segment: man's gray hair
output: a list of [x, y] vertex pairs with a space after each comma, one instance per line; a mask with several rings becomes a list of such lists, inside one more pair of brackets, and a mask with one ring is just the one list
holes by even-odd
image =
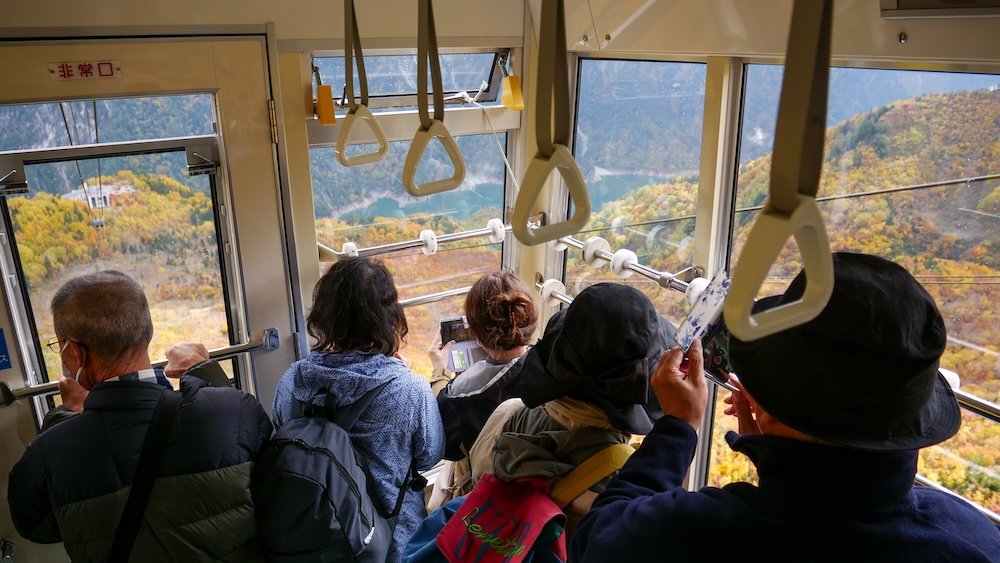
[[69, 338], [84, 344], [95, 356], [106, 359], [116, 358], [129, 351], [147, 348], [153, 333], [153, 328], [148, 303], [142, 287], [128, 275], [114, 270], [106, 270], [73, 278], [61, 286], [52, 298], [51, 306], [56, 334], [61, 338]]

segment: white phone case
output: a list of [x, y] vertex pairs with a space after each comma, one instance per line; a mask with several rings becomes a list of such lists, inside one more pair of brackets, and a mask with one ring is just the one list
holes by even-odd
[[709, 284], [700, 296], [685, 319], [678, 328], [677, 335], [677, 342], [686, 352], [693, 340], [702, 338], [713, 327], [718, 323], [721, 318], [727, 293], [730, 286], [730, 281], [725, 270], [720, 270], [712, 279]]

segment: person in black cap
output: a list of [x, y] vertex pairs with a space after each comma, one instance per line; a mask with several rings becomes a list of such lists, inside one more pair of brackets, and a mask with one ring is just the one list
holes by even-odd
[[[488, 471], [507, 482], [529, 476], [555, 479], [566, 474], [583, 461], [610, 445], [627, 443], [630, 435], [648, 433], [661, 412], [649, 389], [649, 379], [662, 352], [675, 341], [675, 327], [657, 314], [648, 298], [636, 289], [621, 284], [601, 283], [587, 288], [578, 295], [569, 307], [550, 318], [541, 340], [525, 355], [522, 373], [509, 387], [515, 398], [501, 404], [487, 422], [470, 452], [474, 484]], [[606, 479], [590, 490], [599, 492], [606, 483]]]
[[[751, 342], [730, 338], [730, 359], [742, 390], [731, 397], [729, 413], [739, 417], [741, 434], [729, 432], [727, 442], [757, 465], [759, 484], [739, 483], [691, 492], [682, 487], [707, 403], [701, 342], [693, 343], [686, 358], [678, 347], [663, 357], [651, 383], [665, 413], [639, 450], [606, 489], [581, 522], [569, 552], [574, 562], [679, 560], [856, 561], [1000, 561], [1000, 531], [973, 506], [946, 493], [913, 485], [919, 448], [942, 442], [957, 432], [961, 421], [957, 400], [937, 368], [946, 343], [945, 324], [932, 298], [906, 270], [894, 263], [869, 255], [837, 253], [834, 257], [834, 288], [829, 303], [815, 320]], [[806, 276], [800, 272], [783, 295], [759, 300], [755, 312], [798, 300], [803, 294]]]

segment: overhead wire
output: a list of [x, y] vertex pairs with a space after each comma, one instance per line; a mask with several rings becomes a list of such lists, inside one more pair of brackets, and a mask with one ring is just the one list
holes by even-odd
[[[93, 223], [95, 227], [103, 227], [105, 218], [105, 207], [103, 187], [103, 181], [101, 165], [102, 158], [97, 158], [98, 187], [98, 196], [97, 203], [100, 217], [96, 219], [97, 223]], [[96, 100], [92, 100], [94, 144], [100, 144]]]
[[484, 83], [475, 97], [471, 97], [466, 91], [458, 92], [458, 96], [465, 102], [473, 105], [481, 109], [484, 117], [492, 133], [504, 163], [507, 172], [511, 180], [513, 189], [513, 195], [516, 199], [520, 189], [519, 183], [507, 156], [506, 151], [499, 140], [499, 136], [490, 118], [486, 107], [476, 101], [484, 90], [484, 87], [489, 85]]
[[[73, 102], [59, 102], [59, 106], [70, 147], [80, 143], [74, 142], [73, 133], [77, 132], [77, 141], [79, 141], [79, 135], [76, 129], [76, 120], [72, 110], [72, 106], [70, 106], [70, 113], [68, 121], [64, 104]], [[92, 207], [90, 205], [90, 199], [85, 179], [83, 175], [79, 160], [77, 159], [73, 161], [76, 167], [85, 201], [92, 223], [95, 219]], [[73, 131], [70, 130], [69, 120], [73, 120]]]

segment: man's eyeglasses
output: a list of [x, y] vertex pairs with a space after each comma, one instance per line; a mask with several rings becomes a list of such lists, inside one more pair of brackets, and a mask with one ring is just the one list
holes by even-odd
[[87, 349], [86, 345], [81, 342], [74, 340], [69, 338], [60, 340], [56, 337], [52, 337], [47, 341], [46, 346], [54, 353], [59, 354], [63, 351], [62, 344], [66, 342], [71, 341], [76, 343], [85, 349]]

